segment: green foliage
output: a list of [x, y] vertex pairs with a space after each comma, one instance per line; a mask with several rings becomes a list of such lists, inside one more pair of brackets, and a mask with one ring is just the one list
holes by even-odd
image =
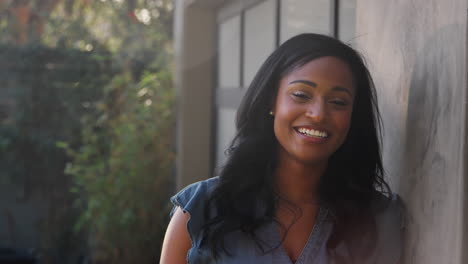
[[[3, 69], [0, 73], [0, 86], [4, 89], [2, 94], [13, 102], [10, 112], [10, 122], [4, 122], [0, 127], [0, 147], [2, 172], [6, 179], [16, 183], [34, 185], [36, 189], [48, 192], [62, 187], [64, 165], [67, 159], [63, 151], [55, 147], [55, 141], [66, 141], [75, 146], [80, 143], [81, 117], [90, 113], [91, 109], [86, 106], [91, 104], [101, 96], [102, 91], [96, 88], [105, 84], [110, 78], [112, 72], [105, 62], [94, 58], [95, 54], [75, 50], [53, 49], [41, 46], [29, 46], [15, 47], [3, 44], [0, 48], [0, 65]], [[99, 54], [100, 57], [106, 57], [106, 54]]]
[[161, 71], [157, 73], [146, 73], [138, 83], [134, 83], [128, 74], [117, 76], [106, 89], [106, 100], [96, 106], [99, 115], [94, 118], [85, 120], [86, 125], [83, 131], [83, 146], [77, 151], [67, 148], [74, 159], [67, 167], [67, 173], [73, 175], [76, 183], [73, 191], [86, 195], [76, 202], [84, 210], [76, 229], [87, 226], [92, 235], [93, 260], [108, 263], [152, 263], [159, 257], [157, 253], [160, 248], [167, 215], [167, 202], [174, 155], [172, 148], [174, 126], [172, 110], [173, 96], [171, 86], [171, 78], [168, 72]]
[[[167, 222], [167, 205], [171, 184], [174, 155], [173, 149], [174, 131], [172, 76], [172, 0], [45, 0], [15, 1], [7, 0], [0, 3], [0, 45], [0, 65], [11, 70], [0, 72], [0, 85], [6, 87], [7, 98], [12, 98], [11, 115], [4, 121], [0, 115], [0, 166], [9, 168], [0, 170], [0, 180], [7, 179], [35, 190], [39, 188], [49, 196], [51, 209], [41, 226], [44, 233], [43, 249], [61, 251], [53, 254], [59, 263], [66, 263], [67, 248], [86, 248], [95, 262], [114, 263], [154, 263], [158, 257], [163, 235]], [[76, 234], [87, 234], [87, 245], [77, 246], [83, 241]], [[55, 263], [48, 256], [43, 263]], [[75, 231], [71, 236], [71, 224]]]
[[43, 232], [41, 250], [47, 252], [52, 251], [51, 255], [60, 255], [64, 262], [72, 252], [80, 248], [83, 239], [80, 233], [69, 233], [69, 226], [75, 223], [79, 212], [70, 206], [75, 196], [68, 192], [71, 181], [71, 177], [64, 174], [65, 165], [70, 159], [62, 148], [57, 148], [56, 141], [66, 141], [73, 149], [81, 145], [81, 118], [93, 115], [93, 109], [89, 106], [95, 104], [104, 95], [100, 88], [110, 81], [114, 71], [110, 67], [108, 61], [109, 53], [84, 52], [77, 50], [57, 49], [40, 46], [24, 46], [0, 45], [0, 87], [2, 87], [2, 97], [11, 102], [6, 114], [0, 124], [0, 180], [5, 183], [13, 183], [23, 193], [19, 196], [25, 201], [34, 197], [41, 197], [52, 210], [43, 213], [46, 217], [38, 224]]

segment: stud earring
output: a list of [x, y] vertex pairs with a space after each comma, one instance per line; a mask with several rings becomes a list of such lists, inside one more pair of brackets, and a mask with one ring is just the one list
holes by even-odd
[[273, 111], [271, 111], [268, 113], [272, 116], [274, 116], [274, 115]]

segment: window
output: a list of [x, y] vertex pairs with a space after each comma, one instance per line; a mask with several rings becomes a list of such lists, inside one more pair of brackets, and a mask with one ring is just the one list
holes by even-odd
[[310, 32], [332, 35], [333, 33], [333, 28], [331, 16], [332, 8], [332, 1], [328, 0], [281, 0], [281, 8], [280, 39], [281, 43], [285, 41], [293, 36], [301, 33]]
[[267, 0], [245, 11], [245, 19], [244, 52], [244, 63], [243, 67], [244, 73], [243, 87], [247, 87], [250, 83], [261, 65], [270, 53], [275, 49], [276, 41], [275, 27], [276, 25], [276, 1], [272, 0]]
[[236, 109], [221, 109], [218, 111], [217, 126], [217, 131], [218, 135], [216, 147], [216, 164], [220, 165], [224, 163], [226, 156], [224, 153], [228, 147], [235, 134], [236, 129], [235, 128], [235, 123]]
[[339, 7], [339, 16], [338, 35], [339, 39], [346, 43], [353, 43], [355, 39], [355, 35], [356, 7], [356, 0], [341, 0]]
[[219, 25], [219, 53], [218, 86], [221, 88], [231, 88], [240, 86], [240, 32], [241, 20], [239, 15], [227, 20]]

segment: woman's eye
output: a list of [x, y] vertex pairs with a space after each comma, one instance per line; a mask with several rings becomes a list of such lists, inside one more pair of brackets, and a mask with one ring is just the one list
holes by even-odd
[[298, 92], [296, 92], [292, 93], [293, 96], [299, 99], [308, 99], [309, 97], [307, 94]]
[[329, 101], [333, 104], [339, 105], [340, 106], [344, 106], [348, 104], [345, 102], [345, 101], [337, 99]]

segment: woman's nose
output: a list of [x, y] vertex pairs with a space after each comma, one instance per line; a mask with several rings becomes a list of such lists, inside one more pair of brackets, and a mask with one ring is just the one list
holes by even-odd
[[324, 102], [322, 101], [324, 100], [316, 99], [309, 103], [308, 108], [307, 106], [306, 116], [314, 120], [314, 122], [321, 122], [325, 119], [326, 115], [326, 111]]

